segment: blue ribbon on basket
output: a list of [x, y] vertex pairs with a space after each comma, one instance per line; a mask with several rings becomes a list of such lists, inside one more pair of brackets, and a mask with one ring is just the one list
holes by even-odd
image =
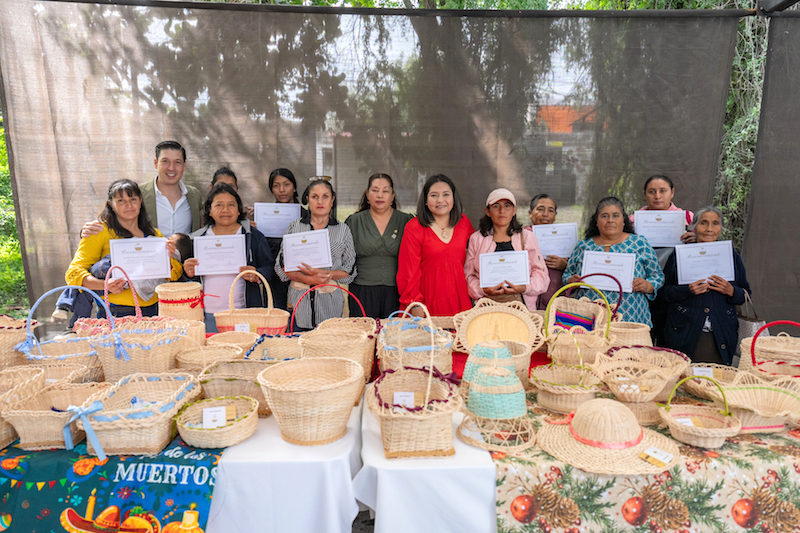
[[19, 343], [13, 349], [26, 355], [30, 355], [30, 353], [35, 344], [35, 339], [32, 333], [28, 333], [26, 336], [26, 340]]
[[130, 358], [127, 351], [123, 345], [120, 333], [117, 331], [112, 331], [114, 348], [115, 349], [114, 354], [117, 359], [122, 359], [126, 362], [130, 362]]
[[86, 408], [72, 405], [66, 410], [73, 414], [63, 429], [64, 438], [67, 450], [73, 449], [74, 445], [72, 441], [70, 429], [70, 424], [80, 418], [84, 426], [84, 430], [87, 438], [92, 445], [98, 457], [102, 461], [106, 460], [106, 456], [92, 427], [88, 418], [88, 415], [101, 411], [104, 407], [103, 401], [96, 401]]

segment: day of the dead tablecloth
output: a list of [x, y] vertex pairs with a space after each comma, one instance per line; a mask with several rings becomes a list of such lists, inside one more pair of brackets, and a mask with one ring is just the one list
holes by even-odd
[[187, 446], [179, 437], [157, 456], [111, 456], [104, 461], [87, 454], [85, 443], [77, 445], [73, 451], [59, 450], [27, 452], [13, 444], [0, 452], [0, 531], [12, 533], [117, 533], [200, 533], [207, 523], [217, 466], [223, 453], [222, 449], [198, 449]]
[[[711, 532], [720, 533], [800, 533], [800, 429], [771, 435], [761, 434], [740, 435], [729, 440], [719, 449], [707, 450], [681, 445], [681, 461], [679, 465], [656, 476], [618, 475], [614, 476], [589, 474], [571, 467], [547, 454], [537, 446], [518, 454], [492, 453], [496, 467], [497, 532], [576, 533], [590, 532], [621, 533]], [[528, 394], [529, 412], [538, 430], [547, 417], [558, 418], [563, 417], [535, 405], [535, 394]], [[678, 397], [674, 403], [698, 401], [689, 397]]]

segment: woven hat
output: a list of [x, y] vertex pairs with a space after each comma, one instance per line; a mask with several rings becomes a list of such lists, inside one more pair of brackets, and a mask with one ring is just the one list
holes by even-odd
[[[560, 460], [584, 471], [600, 474], [658, 474], [675, 466], [680, 460], [678, 447], [675, 441], [654, 431], [642, 428], [631, 410], [619, 402], [607, 399], [594, 399], [582, 404], [564, 420], [557, 423], [544, 423], [537, 435], [537, 444], [546, 452]], [[640, 454], [652, 446], [671, 454], [674, 458], [665, 466], [659, 467], [640, 458]]]

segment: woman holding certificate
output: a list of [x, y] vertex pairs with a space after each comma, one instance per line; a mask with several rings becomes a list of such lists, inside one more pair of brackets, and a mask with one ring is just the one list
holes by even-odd
[[[274, 261], [265, 236], [247, 222], [247, 215], [237, 191], [227, 183], [219, 182], [211, 189], [204, 206], [204, 219], [207, 225], [190, 234], [194, 241], [195, 257], [185, 261], [184, 266], [188, 277], [200, 276], [203, 285], [206, 332], [217, 332], [214, 313], [228, 310], [232, 284], [237, 275], [244, 271], [257, 271], [269, 281], [274, 278]], [[241, 309], [249, 307], [267, 307], [268, 299], [259, 277], [254, 274], [245, 274], [233, 287], [234, 309]]]
[[[735, 306], [745, 302], [745, 292], [751, 293], [741, 258], [736, 250], [731, 250], [733, 258], [734, 281], [728, 281], [717, 274], [686, 284], [679, 284], [679, 269], [677, 255], [674, 250], [666, 264], [664, 295], [668, 304], [666, 326], [664, 332], [665, 344], [669, 347], [683, 352], [690, 356], [694, 362], [706, 362], [730, 365], [738, 340], [738, 322]], [[690, 227], [696, 235], [698, 244], [716, 242], [723, 229], [721, 211], [710, 206], [701, 209], [696, 213], [693, 223]]]
[[[530, 310], [535, 310], [538, 297], [547, 288], [549, 280], [545, 263], [540, 251], [537, 238], [530, 229], [523, 229], [516, 217], [517, 207], [514, 195], [506, 189], [500, 188], [492, 191], [488, 197], [484, 216], [479, 223], [479, 229], [469, 238], [466, 263], [464, 269], [470, 295], [475, 301], [485, 296], [500, 302], [517, 301], [523, 302]], [[502, 261], [493, 262], [486, 254], [503, 254]], [[495, 271], [490, 278], [484, 268], [490, 268]], [[497, 284], [493, 278], [498, 276], [502, 278]]]
[[[400, 304], [404, 307], [415, 301], [424, 303], [433, 316], [451, 316], [472, 307], [464, 272], [467, 243], [474, 229], [468, 218], [464, 215], [460, 197], [452, 180], [445, 175], [434, 175], [427, 180], [418, 201], [417, 216], [406, 225], [398, 259], [397, 285], [400, 295]], [[422, 315], [421, 309], [414, 307], [413, 314]]]
[[[277, 168], [270, 173], [268, 184], [270, 190], [275, 199], [275, 203], [284, 204], [299, 204], [296, 178], [288, 168]], [[281, 281], [277, 276], [270, 283], [275, 307], [286, 310], [288, 308], [287, 301], [287, 295], [289, 283]], [[273, 256], [275, 259], [279, 254], [282, 241], [282, 237], [266, 237]]]
[[[99, 218], [102, 228], [101, 232], [81, 239], [78, 249], [65, 275], [66, 282], [71, 285], [82, 286], [95, 291], [104, 291], [105, 280], [94, 277], [89, 271], [92, 266], [105, 257], [111, 254], [111, 240], [164, 236], [152, 226], [142, 201], [142, 196], [139, 186], [131, 180], [121, 178], [110, 185], [105, 207]], [[108, 282], [110, 308], [113, 316], [126, 316], [135, 314], [134, 299], [131, 289], [127, 287], [127, 280], [123, 277]], [[176, 246], [167, 240], [162, 250], [163, 260], [153, 254], [142, 258], [142, 262], [155, 263], [163, 261], [165, 273], [169, 272], [169, 280], [174, 281], [180, 277], [182, 272], [181, 263], [171, 258]], [[149, 298], [139, 297], [139, 303], [143, 316], [154, 316], [158, 314], [157, 295], [153, 294]], [[126, 251], [128, 256], [136, 256], [135, 250]], [[135, 262], [136, 258], [127, 260]]]
[[[350, 286], [350, 291], [361, 301], [367, 316], [374, 318], [385, 318], [399, 308], [399, 296], [396, 283], [398, 256], [406, 224], [414, 216], [398, 210], [391, 176], [379, 173], [370, 176], [366, 190], [362, 196], [358, 211], [346, 219], [345, 224], [350, 228], [355, 245], [358, 276]], [[361, 312], [356, 302], [349, 299], [350, 316], [360, 316]]]
[[[631, 223], [620, 200], [614, 197], [607, 197], [600, 201], [585, 233], [585, 238], [578, 243], [570, 257], [562, 278], [565, 283], [575, 282], [584, 273], [585, 254], [598, 252], [611, 253], [603, 261], [619, 265], [622, 270], [614, 272], [618, 278], [627, 276], [627, 279], [620, 279], [625, 293], [619, 311], [626, 321], [643, 323], [652, 328], [651, 316], [648, 301], [654, 299], [657, 291], [664, 284], [664, 276], [654, 251], [645, 238], [635, 234]], [[593, 299], [597, 297], [593, 290], [581, 288], [577, 292], [577, 297], [585, 296]], [[619, 292], [611, 290], [603, 290], [607, 297], [613, 304], [619, 297]], [[601, 284], [600, 280], [591, 284]]]
[[288, 292], [288, 304], [295, 309], [295, 331], [313, 329], [325, 319], [343, 316], [344, 292], [331, 287], [323, 287], [310, 293], [298, 303], [302, 295], [312, 286], [323, 284], [350, 284], [357, 274], [355, 266], [356, 254], [351, 232], [347, 225], [338, 222], [332, 213], [336, 205], [336, 196], [330, 183], [324, 179], [310, 183], [303, 195], [303, 202], [308, 204], [308, 212], [289, 224], [275, 266], [275, 271], [283, 282], [290, 282]]
[[[567, 257], [562, 257], [558, 255], [546, 255], [544, 260], [548, 270], [549, 280], [549, 284], [545, 292], [540, 295], [537, 301], [536, 309], [544, 310], [555, 292], [563, 286], [562, 279], [563, 272], [567, 265]], [[529, 212], [529, 216], [533, 226], [546, 225], [551, 225], [555, 223], [557, 212], [557, 206], [555, 202], [549, 195], [542, 193], [533, 197], [530, 203]]]

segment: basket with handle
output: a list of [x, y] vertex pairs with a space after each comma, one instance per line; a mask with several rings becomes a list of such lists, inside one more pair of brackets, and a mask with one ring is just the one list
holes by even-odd
[[[320, 357], [341, 357], [354, 360], [363, 366], [365, 381], [368, 381], [371, 375], [375, 354], [375, 330], [376, 324], [373, 318], [364, 317], [358, 322], [354, 322], [349, 319], [332, 319], [337, 321], [324, 326], [327, 320], [322, 323], [317, 329], [304, 333], [299, 342], [301, 357], [305, 358]], [[360, 300], [349, 291], [338, 285], [332, 284], [322, 284], [310, 288], [302, 294], [294, 308], [290, 322], [293, 330], [294, 316], [301, 300], [312, 291], [322, 287], [335, 287], [349, 294], [359, 306], [364, 316], [365, 312]], [[351, 326], [344, 326], [349, 322]]]
[[[716, 382], [724, 386], [732, 382], [739, 371], [737, 368], [728, 366], [711, 363], [692, 363], [684, 372], [681, 376], [691, 378], [700, 376], [713, 377]], [[693, 379], [683, 381], [683, 388], [689, 393], [699, 398], [714, 400], [708, 392], [716, 386], [705, 380]]]
[[[426, 367], [406, 366], [402, 363], [406, 355], [413, 352], [406, 351], [402, 343], [406, 338], [401, 335], [397, 337], [396, 355], [400, 359], [398, 368], [387, 369], [376, 380], [366, 395], [368, 407], [379, 419], [385, 456], [391, 458], [446, 456], [454, 454], [452, 419], [453, 414], [461, 408], [463, 401], [459, 393], [457, 379], [442, 374], [434, 365], [435, 350], [427, 349], [428, 363]], [[412, 406], [398, 400], [396, 393], [404, 393], [413, 397]], [[429, 346], [434, 346], [436, 330], [428, 326]], [[423, 303], [414, 302], [406, 308], [406, 313], [415, 305], [421, 306], [425, 314], [430, 316]]]
[[680, 405], [672, 406], [671, 402], [678, 388], [683, 383], [696, 377], [690, 377], [684, 378], [673, 387], [666, 404], [659, 404], [658, 408], [661, 419], [669, 428], [673, 438], [683, 443], [702, 448], [712, 449], [721, 447], [725, 442], [726, 438], [736, 436], [741, 429], [742, 425], [740, 420], [730, 412], [724, 390], [713, 378], [699, 376], [698, 379], [707, 380], [719, 390], [724, 403], [724, 409], [720, 410], [714, 406]]
[[[597, 352], [606, 350], [611, 346], [610, 327], [612, 313], [610, 305], [603, 292], [585, 283], [570, 283], [560, 288], [553, 296], [547, 306], [546, 314], [548, 318], [545, 322], [545, 340], [548, 346], [548, 354], [553, 362], [565, 365], [580, 365], [582, 360], [586, 365], [594, 362]], [[556, 310], [560, 305], [575, 319], [575, 312], [582, 318], [588, 317], [577, 312], [574, 304], [567, 304], [576, 300], [557, 296], [563, 292], [583, 285], [587, 285], [598, 293], [605, 303], [606, 319], [599, 320], [601, 308], [594, 303], [586, 304], [579, 308], [583, 313], [590, 313], [594, 326], [590, 329], [579, 325], [565, 326], [557, 325], [557, 323], [563, 323]], [[573, 336], [564, 335], [568, 330]]]
[[[32, 396], [44, 388], [43, 369], [30, 366], [17, 366], [0, 370], [0, 405], [4, 409], [8, 406], [24, 400]], [[0, 409], [0, 449], [4, 448], [10, 444], [18, 437], [13, 425], [4, 417], [4, 411]]]
[[[84, 364], [89, 370], [87, 381], [104, 381], [104, 376], [102, 366], [96, 350], [90, 345], [91, 341], [104, 337], [76, 337], [70, 336], [64, 339], [57, 339], [41, 342], [37, 338], [31, 331], [30, 327], [35, 310], [49, 295], [68, 289], [74, 289], [75, 286], [66, 285], [49, 290], [38, 299], [31, 308], [29, 315], [25, 340], [15, 346], [15, 350], [25, 356], [31, 365]], [[98, 304], [105, 308], [108, 317], [108, 323], [115, 324], [115, 318], [111, 315], [110, 308], [98, 294], [90, 289], [81, 288], [95, 298]], [[109, 337], [116, 344], [119, 351], [124, 350], [119, 340]]]
[[[289, 315], [288, 311], [273, 308], [273, 297], [268, 281], [258, 272], [254, 270], [245, 270], [238, 274], [231, 285], [229, 296], [229, 310], [214, 313], [214, 315], [219, 332], [239, 331], [246, 331], [259, 334], [275, 335], [285, 332], [288, 325]], [[247, 273], [258, 275], [262, 282], [262, 286], [265, 290], [268, 298], [267, 308], [256, 308], [234, 309], [234, 292], [236, 281]]]
[[[741, 345], [743, 355], [740, 360], [739, 370], [752, 370], [763, 377], [768, 376], [774, 377], [789, 376], [800, 378], [800, 338], [788, 336], [784, 331], [773, 337], [762, 337], [759, 342], [759, 338], [770, 326], [789, 325], [800, 327], [800, 323], [788, 320], [781, 320], [768, 323], [761, 327], [752, 338], [743, 339]], [[749, 352], [749, 357], [743, 356]]]
[[[617, 285], [619, 294], [617, 302], [610, 310], [610, 316], [602, 312], [604, 307], [609, 307], [609, 302], [605, 294], [588, 284], [582, 283], [580, 284], [591, 288], [600, 296], [593, 301], [585, 297], [578, 299], [569, 298], [572, 291], [573, 287], [568, 288], [565, 294], [565, 298], [572, 301], [563, 301], [557, 302], [555, 307], [551, 308], [553, 311], [546, 311], [545, 316], [548, 321], [548, 327], [555, 325], [557, 311], [568, 311], [580, 313], [584, 312], [592, 316], [595, 322], [595, 328], [602, 328], [607, 321], [612, 323], [621, 320], [619, 312], [623, 299], [623, 292], [621, 283], [615, 276], [605, 273], [597, 272], [578, 277], [575, 283], [579, 283], [590, 277], [597, 276], [605, 277], [610, 279]], [[593, 305], [601, 308], [592, 308]], [[551, 300], [556, 297], [555, 293]]]
[[[739, 371], [731, 382], [722, 386], [732, 412], [741, 421], [742, 427], [739, 433], [776, 433], [784, 430], [787, 421], [797, 416], [800, 411], [800, 380], [789, 376], [774, 378], [753, 372], [745, 372]], [[714, 401], [722, 402], [721, 392], [715, 389], [709, 389], [709, 394]]]
[[173, 317], [173, 318], [203, 321], [204, 317], [203, 291], [201, 283], [195, 282], [169, 282], [157, 286], [155, 291], [158, 296], [158, 300], [159, 316]]
[[[7, 315], [0, 315], [0, 370], [9, 367], [27, 364], [25, 355], [14, 350], [14, 346], [26, 340], [26, 332], [28, 325], [28, 319], [16, 319]], [[33, 324], [34, 329], [38, 325], [37, 321], [33, 320]]]
[[690, 365], [691, 359], [685, 354], [679, 351], [667, 348], [655, 347], [648, 345], [633, 345], [631, 346], [615, 346], [606, 351], [606, 356], [613, 357], [618, 353], [623, 353], [629, 358], [634, 358], [659, 365], [667, 372], [669, 373], [670, 379], [661, 391], [653, 400], [657, 402], [666, 402], [677, 381]]
[[242, 359], [244, 352], [242, 348], [234, 345], [213, 344], [204, 346], [191, 339], [191, 342], [195, 342], [194, 346], [182, 350], [177, 353], [175, 357], [176, 363], [176, 368], [196, 376], [202, 372], [209, 365], [220, 360], [227, 360]]
[[258, 401], [258, 417], [270, 417], [271, 411], [258, 381], [258, 375], [262, 370], [281, 361], [267, 360], [235, 359], [237, 360], [220, 360], [207, 366], [198, 377], [205, 397], [210, 398], [229, 396], [248, 396]]
[[[204, 399], [184, 406], [175, 418], [179, 434], [188, 445], [201, 448], [220, 448], [232, 446], [252, 436], [256, 429], [258, 421], [258, 403], [254, 398], [243, 396], [229, 396]], [[215, 407], [226, 407], [233, 406], [236, 410], [235, 419], [220, 427], [210, 428], [203, 428], [204, 409]]]
[[[432, 363], [441, 373], [450, 373], [452, 369], [453, 336], [447, 331], [435, 328], [430, 320], [430, 315], [423, 303], [413, 302], [401, 313], [394, 312], [384, 324], [379, 335], [377, 352], [380, 370], [396, 369], [402, 366], [416, 367], [420, 368]], [[425, 317], [411, 317], [410, 310], [415, 306], [420, 306], [425, 313]], [[396, 316], [399, 314], [405, 317]]]
[[[176, 353], [181, 349], [181, 341], [186, 337], [178, 333], [125, 333], [113, 332], [111, 336], [92, 340], [90, 344], [97, 352], [101, 362], [106, 381], [116, 382], [125, 376], [136, 373], [159, 373], [166, 372], [176, 367]], [[125, 349], [121, 351], [117, 348], [121, 345]]]

